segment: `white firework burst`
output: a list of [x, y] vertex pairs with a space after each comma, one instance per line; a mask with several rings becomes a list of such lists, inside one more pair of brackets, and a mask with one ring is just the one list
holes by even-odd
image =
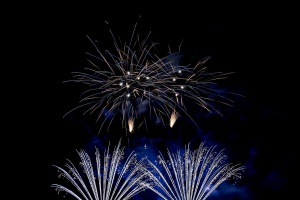
[[[190, 101], [210, 112], [214, 112], [221, 113], [210, 102], [217, 102], [228, 105], [232, 104], [231, 100], [219, 94], [215, 88], [217, 80], [227, 78], [228, 73], [218, 72], [208, 73], [208, 68], [204, 65], [210, 57], [207, 57], [201, 60], [194, 65], [180, 65], [179, 60], [181, 56], [179, 52], [168, 52], [166, 56], [159, 56], [153, 51], [156, 49], [157, 43], [148, 42], [151, 31], [143, 41], [135, 32], [137, 23], [135, 24], [130, 41], [123, 43], [116, 39], [110, 30], [114, 46], [114, 51], [106, 50], [102, 52], [93, 41], [88, 37], [95, 48], [97, 55], [87, 53], [96, 61], [89, 60], [90, 67], [85, 68], [85, 72], [73, 72], [73, 79], [64, 82], [69, 82], [84, 83], [88, 88], [83, 92], [80, 104], [65, 114], [65, 116], [77, 109], [83, 107], [87, 108], [83, 113], [96, 113], [98, 122], [101, 117], [105, 117], [100, 127], [99, 133], [105, 122], [111, 123], [118, 115], [121, 120], [121, 126], [130, 132], [141, 126], [147, 119], [153, 119], [161, 121], [165, 124], [172, 118], [172, 127], [180, 113], [188, 116], [194, 121], [186, 109], [185, 102]], [[173, 116], [175, 111], [176, 117]]]
[[152, 184], [149, 188], [165, 200], [204, 200], [221, 184], [225, 181], [232, 179], [241, 179], [241, 174], [245, 167], [238, 164], [226, 163], [225, 161], [227, 157], [223, 152], [225, 150], [217, 151], [215, 150], [216, 146], [207, 147], [206, 148], [202, 142], [197, 150], [191, 151], [188, 144], [183, 153], [178, 150], [175, 154], [167, 152], [169, 160], [165, 160], [162, 154], [158, 156], [160, 166], [151, 163], [152, 169], [152, 178], [155, 183], [153, 188]]
[[96, 147], [95, 157], [96, 165], [93, 165], [94, 161], [92, 161], [87, 153], [83, 150], [78, 151], [81, 161], [80, 166], [81, 164], [83, 170], [78, 170], [72, 162], [68, 160], [70, 162], [65, 164], [66, 169], [58, 166], [54, 165], [60, 172], [59, 176], [68, 180], [71, 186], [66, 186], [59, 184], [52, 184], [51, 187], [53, 187], [59, 192], [63, 191], [71, 195], [75, 198], [79, 200], [83, 199], [88, 200], [117, 200], [121, 199], [123, 200], [130, 199], [137, 194], [146, 189], [151, 185], [151, 181], [149, 177], [150, 172], [146, 170], [147, 166], [146, 158], [138, 159], [137, 154], [133, 152], [126, 158], [125, 162], [121, 162], [124, 157], [124, 147], [122, 148], [119, 143], [114, 149], [111, 155], [108, 147], [104, 152], [102, 156]]

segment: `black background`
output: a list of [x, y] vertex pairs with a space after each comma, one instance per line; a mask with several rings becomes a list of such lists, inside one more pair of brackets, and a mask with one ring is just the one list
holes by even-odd
[[[181, 145], [190, 141], [196, 145], [203, 141], [224, 147], [230, 159], [235, 162], [241, 163], [247, 167], [243, 178], [232, 192], [232, 187], [222, 187], [210, 199], [261, 199], [278, 197], [280, 194], [286, 198], [292, 197], [295, 186], [292, 182], [297, 175], [299, 153], [297, 135], [299, 131], [295, 128], [293, 116], [297, 116], [295, 99], [297, 94], [295, 74], [297, 66], [293, 61], [295, 41], [295, 27], [292, 9], [288, 9], [279, 5], [228, 5], [182, 4], [150, 5], [141, 3], [129, 4], [111, 3], [56, 5], [35, 5], [35, 9], [20, 9], [24, 12], [16, 12], [16, 23], [10, 23], [14, 45], [9, 45], [13, 50], [8, 52], [18, 62], [10, 62], [13, 70], [13, 79], [21, 80], [17, 88], [11, 91], [16, 96], [13, 108], [18, 107], [16, 112], [10, 112], [14, 116], [10, 131], [19, 145], [10, 158], [17, 161], [15, 173], [22, 183], [18, 187], [24, 188], [30, 196], [45, 199], [64, 199], [62, 195], [58, 195], [50, 185], [58, 182], [56, 170], [52, 167], [53, 163], [62, 167], [67, 158], [76, 158], [75, 150], [81, 148], [89, 148], [95, 144], [103, 142], [97, 133], [99, 126], [93, 122], [93, 117], [83, 116], [78, 112], [65, 118], [61, 117], [77, 104], [82, 87], [76, 85], [61, 83], [71, 77], [71, 72], [83, 69], [87, 64], [85, 51], [94, 51], [86, 35], [98, 41], [98, 45], [113, 48], [108, 28], [125, 40], [129, 39], [136, 21], [140, 29], [140, 33], [146, 35], [151, 29], [151, 41], [160, 43], [162, 48], [168, 45], [175, 49], [183, 41], [182, 50], [190, 57], [212, 56], [212, 70], [219, 70], [225, 72], [237, 72], [219, 85], [244, 95], [244, 97], [234, 97], [233, 107], [221, 107], [224, 117], [200, 113], [198, 121], [200, 127], [198, 131], [192, 125], [183, 123], [172, 133], [161, 129], [161, 134], [146, 133], [132, 136], [129, 149], [138, 149], [153, 140], [159, 151], [175, 141]], [[117, 129], [107, 137], [110, 139], [125, 135]], [[28, 175], [25, 180], [20, 174]], [[16, 127], [19, 133], [14, 135]]]

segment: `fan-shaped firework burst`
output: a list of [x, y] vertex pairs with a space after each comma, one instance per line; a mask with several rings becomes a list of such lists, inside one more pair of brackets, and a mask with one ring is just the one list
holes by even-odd
[[91, 67], [86, 68], [86, 72], [74, 72], [74, 79], [64, 82], [76, 82], [83, 83], [89, 87], [83, 93], [80, 104], [65, 115], [76, 109], [83, 107], [88, 107], [84, 113], [96, 113], [98, 122], [100, 117], [104, 117], [99, 132], [105, 122], [111, 123], [116, 115], [120, 116], [122, 127], [131, 132], [142, 124], [148, 119], [157, 119], [165, 124], [171, 118], [170, 126], [173, 126], [178, 116], [184, 114], [190, 117], [185, 105], [185, 101], [190, 101], [210, 112], [213, 111], [219, 113], [210, 102], [215, 101], [225, 104], [230, 105], [231, 100], [219, 94], [215, 88], [216, 80], [225, 78], [229, 73], [216, 72], [212, 73], [207, 72], [208, 69], [204, 65], [209, 58], [207, 57], [198, 62], [194, 65], [180, 65], [179, 60], [180, 56], [180, 52], [168, 52], [166, 56], [160, 57], [153, 52], [158, 44], [147, 42], [151, 32], [147, 35], [146, 40], [140, 40], [139, 36], [135, 34], [136, 24], [135, 24], [130, 41], [123, 43], [116, 39], [110, 30], [112, 36], [115, 50], [114, 52], [108, 50], [101, 52], [92, 39], [88, 37], [94, 46], [98, 55], [88, 54], [99, 63], [89, 60]]
[[219, 151], [215, 151], [216, 146], [206, 147], [201, 143], [198, 149], [194, 151], [191, 151], [188, 145], [183, 153], [179, 151], [175, 154], [173, 154], [168, 150], [168, 154], [169, 160], [165, 160], [162, 154], [158, 155], [159, 163], [163, 167], [161, 168], [152, 163], [151, 164], [153, 169], [152, 174], [153, 174], [152, 178], [156, 184], [155, 187], [148, 187], [165, 200], [173, 199], [171, 200], [204, 200], [221, 184], [225, 181], [231, 179], [241, 179], [241, 172], [246, 168], [237, 164], [227, 163], [225, 161], [227, 157], [224, 155], [223, 150]]
[[63, 191], [71, 195], [77, 199], [96, 200], [105, 200], [130, 199], [141, 191], [150, 186], [151, 182], [149, 178], [149, 171], [146, 170], [147, 166], [146, 158], [142, 158], [138, 161], [137, 155], [133, 152], [129, 155], [124, 163], [122, 161], [124, 154], [124, 148], [120, 148], [120, 141], [111, 155], [109, 148], [105, 151], [102, 158], [98, 149], [96, 147], [96, 167], [93, 163], [89, 156], [84, 150], [78, 151], [82, 163], [80, 163], [83, 168], [83, 173], [81, 170], [77, 170], [69, 159], [69, 164], [66, 164], [67, 170], [66, 170], [61, 167], [54, 165], [60, 172], [60, 177], [66, 178], [71, 184], [70, 186], [64, 186], [60, 184], [52, 184], [51, 187], [55, 187], [58, 192]]

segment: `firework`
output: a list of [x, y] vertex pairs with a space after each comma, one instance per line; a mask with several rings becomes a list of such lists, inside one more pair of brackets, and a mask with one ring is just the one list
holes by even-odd
[[149, 171], [146, 170], [146, 158], [142, 158], [138, 160], [136, 153], [132, 152], [127, 158], [125, 162], [122, 162], [124, 154], [124, 147], [121, 149], [120, 142], [114, 149], [112, 154], [110, 154], [109, 149], [105, 150], [102, 158], [98, 149], [96, 147], [96, 169], [88, 154], [83, 150], [78, 151], [81, 161], [80, 165], [83, 167], [83, 171], [77, 169], [71, 161], [65, 165], [67, 169], [54, 165], [60, 172], [59, 176], [67, 179], [71, 184], [71, 186], [64, 186], [60, 184], [52, 184], [51, 187], [54, 187], [59, 192], [63, 191], [71, 195], [77, 199], [96, 200], [130, 199], [137, 194], [150, 186]]
[[185, 152], [183, 154], [178, 150], [176, 154], [172, 154], [168, 149], [168, 154], [169, 160], [165, 160], [161, 152], [158, 157], [160, 166], [156, 166], [155, 164], [151, 163], [153, 169], [152, 172], [152, 178], [155, 183], [155, 187], [148, 187], [154, 192], [164, 199], [199, 200], [204, 200], [222, 183], [227, 180], [234, 179], [241, 179], [241, 172], [246, 168], [237, 164], [227, 163], [225, 161], [227, 157], [224, 155], [223, 150], [219, 151], [219, 152], [215, 150], [216, 146], [207, 147], [206, 148], [202, 142], [197, 150], [193, 151], [189, 150], [189, 145], [185, 148]]
[[185, 104], [187, 102], [192, 102], [210, 112], [214, 112], [221, 113], [210, 102], [215, 102], [230, 105], [231, 100], [219, 94], [215, 88], [217, 80], [226, 78], [229, 73], [216, 72], [212, 73], [208, 73], [208, 69], [205, 64], [210, 57], [204, 58], [194, 65], [189, 64], [185, 65], [180, 65], [181, 52], [169, 52], [164, 56], [158, 56], [155, 51], [157, 43], [148, 42], [151, 31], [143, 40], [135, 33], [137, 24], [135, 24], [130, 40], [124, 43], [116, 39], [110, 30], [114, 46], [113, 51], [108, 50], [102, 51], [96, 45], [91, 38], [88, 38], [95, 48], [96, 54], [87, 53], [95, 61], [88, 60], [91, 66], [86, 68], [84, 72], [73, 72], [73, 79], [63, 82], [71, 82], [82, 83], [87, 86], [82, 95], [80, 105], [67, 112], [65, 116], [76, 109], [86, 107], [84, 114], [88, 113], [96, 115], [97, 122], [103, 119], [99, 130], [99, 133], [105, 123], [108, 122], [108, 130], [112, 121], [118, 116], [121, 122], [121, 127], [132, 132], [138, 127], [149, 120], [161, 121], [165, 125], [167, 121], [171, 121], [170, 126], [172, 127], [176, 121], [177, 117], [183, 114], [189, 117], [194, 121], [188, 113]]

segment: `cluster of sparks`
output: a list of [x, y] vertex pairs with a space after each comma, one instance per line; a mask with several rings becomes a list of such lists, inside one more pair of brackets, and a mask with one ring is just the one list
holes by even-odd
[[[80, 200], [82, 199], [89, 200], [115, 200], [120, 199], [125, 200], [130, 199], [142, 191], [148, 188], [150, 179], [147, 178], [149, 173], [146, 168], [145, 158], [138, 160], [136, 153], [132, 152], [131, 153], [124, 162], [122, 162], [124, 158], [124, 148], [120, 147], [120, 142], [114, 149], [112, 155], [108, 147], [104, 152], [102, 156], [97, 148], [95, 153], [96, 165], [93, 165], [94, 162], [87, 153], [83, 150], [78, 151], [81, 161], [80, 165], [82, 166], [85, 176], [82, 176], [82, 171], [77, 169], [71, 161], [65, 165], [68, 170], [58, 166], [54, 165], [60, 172], [59, 177], [67, 179], [73, 186], [66, 186], [59, 184], [52, 184], [51, 187], [55, 187], [58, 192], [65, 192]], [[76, 191], [72, 188], [75, 187]]]
[[192, 151], [188, 145], [183, 153], [179, 150], [175, 153], [171, 153], [168, 149], [167, 153], [169, 157], [167, 161], [162, 154], [158, 155], [159, 163], [163, 166], [161, 168], [152, 163], [150, 164], [153, 168], [152, 173], [159, 176], [152, 176], [154, 183], [155, 181], [154, 187], [147, 187], [161, 197], [166, 200], [169, 199], [176, 200], [174, 199], [187, 200], [206, 200], [212, 192], [221, 184], [226, 180], [241, 179], [241, 172], [246, 168], [238, 164], [228, 163], [226, 161], [227, 157], [224, 153], [224, 149], [220, 151], [217, 151], [215, 146], [206, 147], [202, 142], [197, 150]]
[[104, 151], [103, 158], [96, 148], [96, 167], [95, 169], [92, 161], [86, 152], [82, 150], [78, 152], [81, 159], [81, 164], [85, 176], [82, 176], [79, 170], [69, 161], [72, 164], [67, 164], [68, 171], [59, 166], [53, 165], [60, 170], [60, 176], [65, 178], [73, 184], [69, 187], [58, 184], [50, 185], [60, 191], [64, 191], [79, 200], [83, 199], [88, 200], [106, 200], [129, 199], [141, 192], [149, 189], [162, 198], [166, 200], [172, 199], [173, 200], [205, 200], [222, 182], [232, 179], [240, 179], [244, 167], [237, 164], [225, 163], [226, 155], [224, 155], [223, 150], [219, 151], [215, 151], [215, 146], [209, 147], [205, 147], [203, 142], [196, 151], [191, 151], [188, 146], [183, 153], [179, 151], [175, 154], [168, 152], [169, 159], [165, 160], [161, 154], [158, 156], [159, 160], [159, 165], [152, 163], [147, 157], [138, 158], [137, 154], [133, 152], [128, 156], [125, 162], [120, 162], [124, 157], [124, 148], [120, 148], [120, 141], [111, 156], [108, 150]]
[[193, 65], [181, 65], [179, 61], [180, 56], [180, 52], [173, 53], [170, 51], [167, 56], [160, 57], [154, 53], [157, 43], [148, 42], [150, 32], [144, 40], [140, 40], [139, 36], [135, 34], [136, 26], [135, 26], [130, 41], [123, 43], [116, 39], [111, 31], [115, 52], [107, 50], [102, 52], [93, 41], [89, 38], [96, 50], [97, 55], [87, 53], [100, 64], [89, 59], [91, 66], [86, 68], [86, 72], [73, 72], [73, 79], [64, 82], [71, 82], [82, 83], [88, 86], [82, 95], [81, 104], [64, 115], [82, 107], [87, 107], [84, 113], [96, 113], [98, 122], [101, 117], [105, 117], [99, 130], [100, 131], [105, 122], [111, 123], [117, 115], [120, 116], [122, 127], [131, 132], [139, 127], [149, 119], [161, 121], [164, 125], [169, 124], [169, 128], [173, 126], [180, 115], [185, 114], [194, 121], [188, 113], [185, 104], [186, 101], [192, 102], [210, 112], [220, 112], [209, 102], [216, 101], [223, 104], [230, 105], [231, 100], [219, 94], [215, 88], [216, 80], [223, 79], [230, 73], [216, 72], [212, 73], [208, 73], [208, 68], [203, 66], [210, 57], [205, 58]]

